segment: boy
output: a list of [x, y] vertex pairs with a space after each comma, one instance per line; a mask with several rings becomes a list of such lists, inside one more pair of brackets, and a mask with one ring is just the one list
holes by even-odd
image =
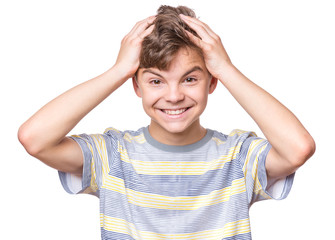
[[[60, 177], [65, 190], [71, 193], [89, 193], [100, 197], [101, 234], [103, 239], [251, 239], [248, 208], [256, 201], [272, 198], [283, 199], [289, 193], [295, 172], [315, 151], [314, 141], [294, 115], [269, 94], [241, 74], [231, 62], [218, 36], [205, 24], [196, 18], [194, 12], [185, 7], [161, 6], [157, 15], [138, 22], [123, 40], [115, 65], [103, 74], [69, 90], [46, 105], [20, 127], [19, 139], [29, 153], [60, 172]], [[150, 125], [135, 131], [119, 131], [110, 127], [104, 134], [66, 136], [71, 129], [89, 112], [120, 86], [129, 78], [133, 79], [134, 92], [142, 98], [143, 108], [151, 119]], [[223, 84], [260, 127], [267, 140], [258, 138], [253, 133], [235, 130], [228, 135], [202, 127], [199, 119], [206, 106], [208, 95], [215, 90], [218, 80]]]

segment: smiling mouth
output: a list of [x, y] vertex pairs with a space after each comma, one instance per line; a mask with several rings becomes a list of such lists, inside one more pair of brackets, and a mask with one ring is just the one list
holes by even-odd
[[180, 109], [173, 110], [169, 109], [171, 110], [166, 109], [162, 109], [160, 110], [166, 114], [171, 115], [179, 115], [183, 113], [189, 109], [190, 108], [184, 108]]

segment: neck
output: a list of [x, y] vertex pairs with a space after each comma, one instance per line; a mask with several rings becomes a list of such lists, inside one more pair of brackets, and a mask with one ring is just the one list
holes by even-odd
[[170, 132], [166, 130], [154, 122], [152, 121], [149, 127], [149, 131], [151, 136], [157, 141], [164, 144], [169, 145], [181, 146], [186, 145], [192, 144], [201, 140], [206, 134], [207, 130], [201, 126], [199, 121], [192, 124], [192, 126], [188, 127], [188, 128], [181, 132]]

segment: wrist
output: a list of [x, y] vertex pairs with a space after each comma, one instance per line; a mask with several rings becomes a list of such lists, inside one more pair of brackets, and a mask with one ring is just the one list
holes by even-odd
[[121, 71], [113, 66], [103, 73], [92, 80], [95, 82], [96, 86], [100, 86], [107, 90], [109, 93], [109, 94], [113, 92], [123, 84], [128, 78], [123, 75], [122, 75]]
[[218, 80], [224, 84], [225, 82], [229, 81], [229, 80], [232, 76], [238, 72], [238, 70], [231, 62], [227, 62], [224, 64], [222, 64], [222, 67], [219, 73], [218, 74]]
[[130, 78], [132, 78], [135, 74], [137, 70], [137, 67], [136, 69], [132, 66], [119, 63], [115, 63], [115, 64], [112, 68], [118, 78], [123, 79], [124, 82]]
[[126, 71], [121, 67], [115, 64], [115, 65], [106, 71], [106, 74], [110, 77], [108, 78], [113, 79], [113, 82], [117, 82], [121, 85], [125, 82], [130, 78], [132, 77], [132, 74], [130, 72]]

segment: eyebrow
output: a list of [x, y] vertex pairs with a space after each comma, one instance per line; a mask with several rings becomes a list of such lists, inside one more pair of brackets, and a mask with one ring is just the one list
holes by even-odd
[[[199, 71], [203, 72], [204, 70], [199, 66], [195, 66], [193, 67], [189, 70], [185, 72], [182, 76], [182, 78], [186, 77], [186, 76], [195, 71]], [[161, 78], [165, 78], [162, 75], [150, 69], [147, 69], [143, 70], [142, 74], [146, 73], [150, 73], [155, 75]]]
[[195, 71], [198, 71], [203, 72], [204, 70], [199, 66], [194, 66], [194, 67], [189, 70], [190, 71], [185, 72], [183, 76], [181, 77], [185, 77], [191, 73]]
[[142, 74], [146, 73], [150, 73], [158, 76], [161, 78], [163, 78], [163, 76], [150, 69], [147, 69], [143, 70]]

